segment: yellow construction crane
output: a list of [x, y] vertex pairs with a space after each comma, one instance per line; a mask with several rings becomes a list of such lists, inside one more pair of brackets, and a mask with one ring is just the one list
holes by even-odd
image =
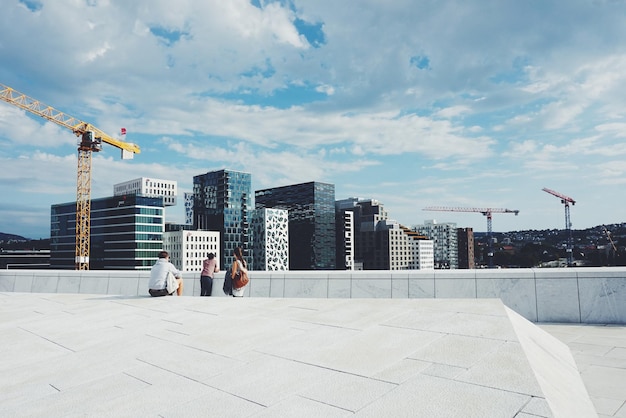
[[91, 183], [92, 152], [99, 152], [102, 148], [102, 141], [121, 149], [123, 159], [131, 159], [136, 154], [140, 153], [139, 147], [135, 144], [122, 141], [114, 138], [92, 125], [77, 119], [42, 103], [5, 85], [0, 84], [0, 99], [36, 115], [69, 129], [79, 138], [78, 149], [77, 189], [76, 210], [76, 237], [75, 264], [77, 270], [89, 270], [90, 238]]

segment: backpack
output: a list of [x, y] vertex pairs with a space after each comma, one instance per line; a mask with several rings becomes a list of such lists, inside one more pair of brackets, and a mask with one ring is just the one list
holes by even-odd
[[230, 266], [226, 271], [225, 275], [223, 287], [223, 291], [225, 295], [232, 295], [232, 277], [231, 279], [232, 270]]

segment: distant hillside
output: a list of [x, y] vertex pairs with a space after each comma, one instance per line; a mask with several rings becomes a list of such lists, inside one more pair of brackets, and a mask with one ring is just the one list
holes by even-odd
[[13, 242], [19, 242], [28, 241], [30, 240], [26, 238], [18, 235], [13, 234], [9, 234], [0, 232], [0, 243]]
[[32, 240], [19, 235], [3, 233], [0, 232], [0, 250], [50, 250], [50, 239], [48, 238], [44, 239]]

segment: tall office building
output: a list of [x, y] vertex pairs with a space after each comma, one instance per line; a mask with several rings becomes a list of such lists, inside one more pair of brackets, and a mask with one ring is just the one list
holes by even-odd
[[413, 230], [422, 234], [434, 241], [434, 246], [435, 268], [440, 269], [458, 269], [458, 240], [456, 223], [439, 223], [435, 220], [427, 220], [424, 224], [414, 226]]
[[337, 219], [348, 219], [348, 214], [352, 215], [352, 224], [346, 222], [338, 228], [338, 234], [349, 235], [349, 229], [352, 228], [354, 237], [354, 264], [356, 269], [375, 270], [432, 269], [434, 265], [433, 256], [433, 242], [395, 221], [388, 219], [388, 215], [381, 203], [374, 199], [350, 198], [336, 201]]
[[313, 182], [299, 184], [255, 191], [255, 209], [272, 208], [288, 210], [289, 222], [289, 270], [332, 270], [336, 268], [335, 239], [335, 189], [333, 184]]
[[337, 201], [335, 214], [336, 218], [336, 261], [338, 270], [355, 270], [355, 235], [354, 212], [349, 210], [342, 210], [337, 207]]
[[[209, 253], [215, 254], [216, 259], [220, 261], [220, 233], [216, 231], [207, 231], [187, 230], [182, 228], [177, 230], [166, 231], [163, 236], [163, 249], [169, 252], [170, 256], [170, 260], [177, 268], [183, 272], [192, 272], [197, 274], [188, 278], [194, 279], [198, 278], [203, 266], [203, 260], [206, 259]], [[221, 264], [220, 269], [226, 270]]]
[[278, 209], [263, 208], [252, 210], [251, 221], [252, 250], [255, 269], [267, 271], [280, 271], [289, 269], [289, 250], [288, 246], [289, 242], [288, 231], [288, 210]]
[[[164, 206], [162, 197], [149, 197], [133, 194], [91, 200], [90, 250], [89, 269], [94, 270], [149, 270], [158, 257], [158, 252], [162, 250], [164, 226]], [[50, 266], [54, 269], [75, 269], [76, 202], [51, 205], [51, 223]]]
[[175, 206], [177, 202], [177, 182], [172, 180], [166, 180], [142, 177], [121, 183], [119, 183], [114, 185], [114, 196], [120, 196], [132, 194], [136, 194], [148, 197], [163, 197], [164, 206]]
[[[337, 223], [337, 258], [338, 262], [337, 269], [347, 269], [348, 264], [352, 264], [354, 269], [358, 270], [367, 268], [364, 265], [364, 249], [367, 245], [365, 241], [367, 236], [372, 239], [368, 234], [362, 234], [362, 228], [370, 232], [375, 231], [377, 223], [388, 219], [388, 215], [383, 206], [378, 200], [357, 198], [352, 197], [347, 199], [337, 200], [335, 204]], [[346, 264], [346, 267], [340, 264], [343, 260]]]
[[[337, 255], [338, 263], [347, 259], [350, 251], [352, 251], [353, 264], [355, 270], [366, 269], [372, 269], [372, 260], [370, 257], [373, 253], [367, 252], [372, 249], [373, 241], [375, 237], [376, 226], [379, 222], [387, 219], [387, 213], [379, 202], [374, 199], [363, 199], [354, 197], [335, 201], [335, 205], [337, 222]], [[347, 269], [341, 265], [338, 264], [337, 269]], [[367, 264], [363, 259], [369, 258]], [[352, 243], [350, 243], [350, 237], [352, 237]]]
[[226, 267], [231, 265], [233, 261], [233, 251], [235, 247], [241, 246], [248, 261], [250, 269], [254, 269], [250, 252], [249, 212], [252, 208], [251, 179], [251, 174], [243, 172], [233, 171], [224, 169], [194, 176], [193, 181], [194, 202], [193, 207], [193, 230], [219, 231], [221, 236], [220, 255], [221, 253], [220, 265]]
[[458, 269], [475, 269], [474, 242], [474, 237], [472, 228], [457, 228], [458, 262]]

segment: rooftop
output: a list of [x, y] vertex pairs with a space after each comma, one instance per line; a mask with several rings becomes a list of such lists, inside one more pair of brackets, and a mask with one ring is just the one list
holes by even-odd
[[[626, 417], [626, 326], [540, 324], [538, 328], [505, 307], [498, 299], [332, 299], [164, 297], [2, 292], [0, 307], [0, 359], [0, 416], [170, 416], [341, 417], [357, 416], [490, 417], [593, 416], [594, 409], [600, 417]], [[545, 354], [559, 351], [559, 361], [546, 363]], [[578, 368], [567, 365], [569, 353], [568, 347]], [[573, 376], [560, 382], [554, 376]], [[585, 398], [594, 402], [589, 411]], [[583, 380], [577, 386], [578, 371]]]

